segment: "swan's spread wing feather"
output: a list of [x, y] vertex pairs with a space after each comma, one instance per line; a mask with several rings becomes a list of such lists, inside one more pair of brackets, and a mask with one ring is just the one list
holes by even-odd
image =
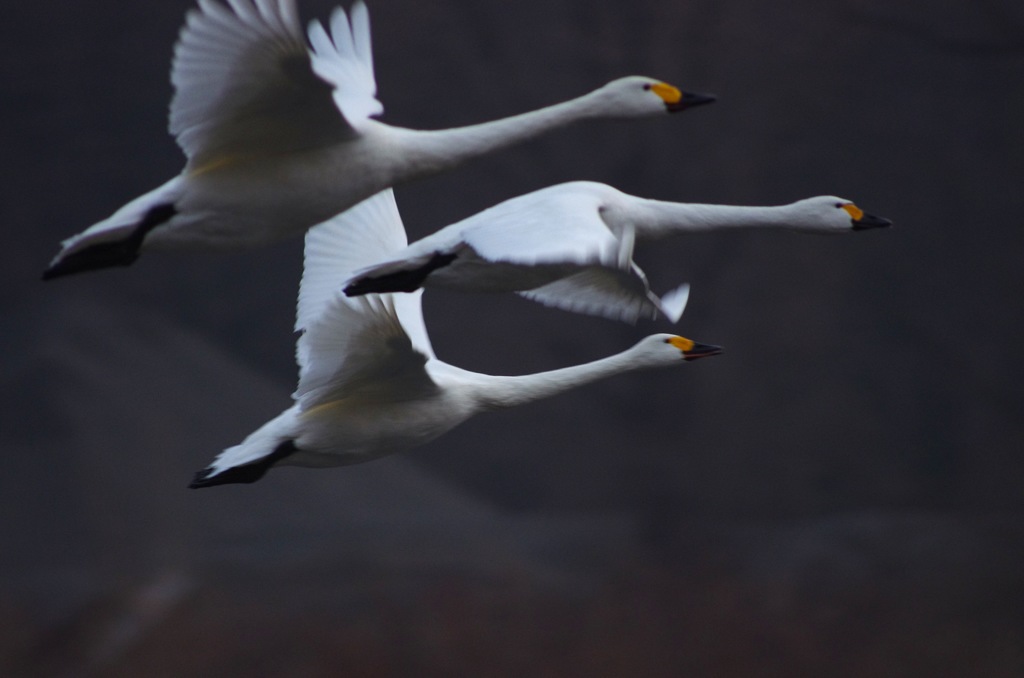
[[526, 298], [550, 306], [578, 313], [600, 316], [632, 323], [640, 319], [654, 319], [661, 311], [660, 302], [650, 291], [644, 278], [637, 268], [629, 272], [618, 269], [594, 266], [586, 268], [576, 273], [534, 289], [517, 293]]
[[407, 239], [391, 189], [387, 189], [310, 230], [306, 237], [304, 274], [300, 286], [296, 327], [302, 333], [297, 344], [297, 359], [300, 369], [299, 387], [294, 395], [304, 410], [343, 395], [389, 393], [391, 398], [435, 388], [422, 366], [433, 354], [422, 318], [419, 293], [408, 295], [370, 295], [350, 299], [342, 293], [342, 284], [353, 270], [392, 254], [406, 244]]
[[170, 129], [189, 159], [189, 168], [196, 170], [217, 166], [239, 158], [286, 153], [319, 148], [352, 138], [355, 133], [350, 123], [340, 116], [332, 95], [339, 82], [327, 82], [315, 72], [293, 0], [229, 0], [230, 9], [215, 0], [199, 0], [199, 9], [190, 11], [175, 50], [171, 77], [175, 92], [170, 109]]
[[310, 23], [309, 36], [312, 47], [312, 66], [315, 73], [334, 86], [333, 98], [336, 105], [350, 125], [357, 129], [360, 123], [370, 117], [380, 115], [383, 111], [383, 106], [376, 97], [376, 87], [373, 64], [368, 10], [363, 2], [358, 2], [351, 7], [351, 20], [341, 8], [335, 8], [330, 21], [331, 33], [330, 38], [320, 22]]
[[299, 291], [296, 324], [297, 331], [305, 328], [341, 290], [343, 284], [353, 271], [391, 256], [407, 245], [407, 237], [391, 189], [386, 189], [307, 231], [305, 242], [304, 270]]
[[[392, 189], [386, 189], [327, 221], [309, 230], [306, 236], [304, 273], [301, 281], [297, 308], [296, 329], [300, 331], [309, 326], [336, 297], [347, 298], [342, 294], [343, 285], [353, 271], [363, 268], [368, 264], [391, 256], [406, 245], [407, 237], [397, 206]], [[434, 357], [423, 319], [421, 305], [421, 293], [397, 295], [390, 303], [416, 350], [429, 357]], [[299, 360], [301, 367], [303, 359], [300, 341]]]
[[671, 323], [676, 323], [681, 317], [686, 307], [688, 300], [690, 288], [689, 284], [685, 283], [663, 295], [660, 300], [661, 311]]
[[458, 224], [462, 242], [484, 260], [525, 265], [554, 264], [600, 264], [613, 267], [618, 264], [620, 243], [600, 218], [597, 205], [589, 197], [548, 191], [542, 191], [497, 205]]
[[390, 401], [421, 398], [436, 391], [436, 385], [423, 368], [429, 357], [414, 347], [398, 316], [391, 295], [371, 295], [351, 300], [339, 294], [330, 302], [321, 315], [306, 328], [299, 340], [300, 370], [299, 384], [294, 396], [303, 412], [325, 403], [349, 398]]

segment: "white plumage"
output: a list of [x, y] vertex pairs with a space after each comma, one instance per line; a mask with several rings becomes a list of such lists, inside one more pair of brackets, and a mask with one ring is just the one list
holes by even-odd
[[384, 111], [376, 96], [368, 13], [361, 1], [354, 4], [350, 16], [337, 7], [326, 30], [319, 22], [311, 23], [306, 44], [293, 0], [229, 0], [229, 8], [214, 0], [199, 0], [199, 9], [190, 11], [173, 56], [172, 79], [175, 91], [170, 108], [170, 129], [187, 157], [185, 171], [162, 186], [130, 202], [107, 219], [68, 239], [43, 276], [47, 278], [133, 262], [142, 250], [155, 247], [233, 248], [266, 243], [299, 233], [387, 187], [456, 166], [468, 160], [586, 118], [656, 116], [714, 100], [711, 96], [685, 93], [651, 78], [626, 77], [576, 99], [497, 121], [448, 130], [418, 131], [389, 126], [372, 119]]
[[815, 233], [836, 234], [890, 225], [888, 220], [868, 215], [847, 200], [831, 196], [820, 196], [781, 206], [761, 207], [676, 203], [638, 198], [597, 182], [571, 182], [546, 188], [513, 198], [440, 230], [357, 272], [346, 283], [346, 293], [353, 295], [375, 292], [410, 291], [424, 286], [476, 291], [515, 292], [547, 305], [628, 321], [665, 315], [674, 322], [682, 311], [686, 290], [685, 285], [660, 299], [650, 291], [645, 277], [632, 258], [634, 240], [705, 231], [736, 229], [785, 229]]
[[573, 367], [520, 376], [493, 376], [466, 371], [438, 360], [431, 349], [420, 309], [421, 290], [411, 294], [346, 297], [340, 287], [352, 270], [388, 256], [406, 244], [405, 233], [390, 188], [306, 233], [305, 269], [300, 287], [297, 315], [299, 379], [294, 405], [250, 435], [240, 444], [222, 452], [209, 467], [198, 473], [191, 487], [255, 481], [274, 465], [333, 466], [357, 463], [413, 447], [437, 437], [478, 412], [532, 402], [625, 371], [681, 364], [684, 360], [718, 354], [721, 349], [668, 334], [651, 335], [623, 353]]

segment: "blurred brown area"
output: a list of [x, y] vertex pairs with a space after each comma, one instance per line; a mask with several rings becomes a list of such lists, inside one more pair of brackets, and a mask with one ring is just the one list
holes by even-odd
[[[190, 0], [15, 3], [0, 21], [2, 286], [0, 527], [0, 676], [339, 675], [1024, 676], [1024, 478], [1020, 291], [1024, 289], [1024, 191], [1024, 10], [1007, 0], [793, 2], [783, 6], [750, 0], [503, 2], [381, 0], [370, 5], [380, 95], [389, 123], [433, 129], [495, 118], [576, 96], [616, 76], [638, 73], [720, 96], [718, 103], [663, 120], [579, 125], [396, 192], [412, 238], [512, 196], [562, 181], [591, 178], [652, 199], [775, 205], [815, 194], [838, 194], [896, 222], [893, 229], [830, 239], [786, 233], [703, 235], [641, 248], [637, 257], [659, 291], [687, 279], [694, 287], [680, 333], [727, 347], [724, 356], [669, 371], [628, 375], [521, 410], [483, 416], [416, 452], [338, 470], [277, 469], [256, 485], [188, 492], [190, 474], [287, 405], [294, 381], [292, 322], [302, 243], [236, 254], [151, 254], [130, 268], [41, 283], [38, 278], [59, 243], [180, 170], [182, 157], [165, 130], [170, 53]], [[440, 294], [426, 295], [427, 322], [440, 357], [469, 369], [508, 374], [549, 369], [619, 351], [666, 324], [623, 325], [551, 311], [515, 298]], [[299, 1], [303, 17], [327, 17], [334, 0]]]
[[433, 569], [362, 569], [326, 562], [273, 572], [217, 572], [201, 577], [170, 572], [105, 593], [15, 652], [11, 670], [31, 666], [47, 675], [147, 676], [224, 675], [649, 676], [703, 675], [740, 676], [1017, 675], [1024, 663], [1018, 599], [996, 595], [997, 590], [1020, 593], [1018, 572], [988, 572], [981, 578], [970, 563], [1001, 558], [998, 544], [1021, 543], [1023, 526], [1007, 517], [879, 514], [782, 525], [778, 522], [681, 525], [680, 540], [700, 553], [659, 559], [631, 554], [582, 591], [568, 593], [555, 582], [542, 583], [525, 571], [483, 576]]

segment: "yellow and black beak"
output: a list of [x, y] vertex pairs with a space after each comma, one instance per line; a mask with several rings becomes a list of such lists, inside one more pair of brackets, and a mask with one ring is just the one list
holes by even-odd
[[669, 112], [679, 112], [695, 106], [714, 102], [717, 98], [713, 95], [700, 93], [686, 92], [666, 83], [658, 83], [651, 86], [651, 90], [661, 98], [665, 103], [666, 107]]
[[857, 231], [888, 227], [893, 224], [890, 220], [872, 215], [866, 213], [853, 203], [842, 205], [842, 208], [850, 214], [852, 221], [852, 230]]
[[680, 350], [683, 354], [684, 360], [688, 361], [720, 354], [723, 350], [721, 346], [701, 344], [683, 337], [676, 336], [667, 341]]

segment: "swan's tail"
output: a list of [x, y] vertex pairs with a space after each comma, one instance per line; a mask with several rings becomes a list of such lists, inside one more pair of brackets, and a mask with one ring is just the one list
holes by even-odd
[[292, 438], [285, 433], [291, 428], [290, 423], [294, 414], [293, 410], [289, 410], [265, 424], [250, 435], [240, 444], [226, 449], [207, 467], [197, 472], [188, 487], [195, 489], [235, 483], [252, 483], [263, 477], [270, 468], [287, 457], [298, 451]]
[[345, 282], [344, 292], [348, 297], [365, 295], [370, 293], [411, 292], [422, 287], [427, 278], [433, 271], [451, 264], [458, 256], [454, 253], [433, 252], [429, 255], [403, 260], [388, 262], [359, 270]]
[[169, 221], [178, 213], [175, 203], [181, 194], [180, 178], [176, 178], [162, 186], [128, 203], [107, 219], [64, 241], [61, 250], [43, 273], [42, 278], [46, 280], [75, 273], [115, 266], [128, 266], [138, 258], [144, 239], [155, 228]]

